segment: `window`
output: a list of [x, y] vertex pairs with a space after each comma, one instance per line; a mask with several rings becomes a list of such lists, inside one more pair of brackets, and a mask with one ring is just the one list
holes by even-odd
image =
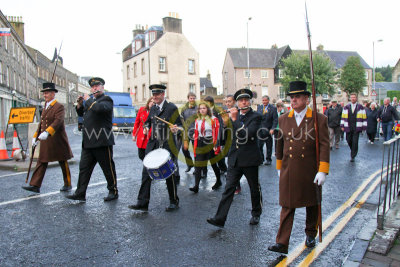
[[189, 92], [195, 93], [196, 91], [196, 84], [192, 83], [190, 83], [189, 86]]
[[322, 99], [325, 100], [329, 99], [329, 95], [327, 94], [322, 94]]
[[6, 83], [7, 87], [10, 87], [10, 75], [9, 77], [10, 73], [9, 75], [10, 71], [9, 73], [9, 68], [7, 65], [5, 76], [4, 76], [6, 80]]
[[145, 47], [148, 47], [149, 45], [149, 33], [146, 33], [145, 36]]
[[251, 74], [251, 71], [247, 69], [245, 70], [244, 71], [244, 77], [246, 78], [250, 78]]
[[154, 42], [156, 37], [156, 32], [155, 31], [151, 31], [150, 34], [150, 44]]
[[2, 63], [0, 60], [0, 84], [3, 84], [3, 74]]
[[368, 87], [363, 87], [363, 92], [362, 90], [363, 96], [368, 96], [369, 95], [368, 92]]
[[285, 99], [286, 94], [284, 89], [283, 86], [280, 86], [279, 89], [279, 98], [281, 99]]
[[278, 73], [278, 77], [281, 78], [283, 78], [283, 70], [279, 69]]
[[188, 71], [190, 74], [194, 74], [195, 72], [195, 61], [193, 59], [189, 59], [188, 62]]
[[146, 90], [146, 85], [144, 84], [142, 84], [142, 101], [145, 101], [146, 100], [145, 96]]
[[130, 67], [128, 64], [126, 70], [127, 76], [128, 81], [130, 78]]
[[135, 86], [133, 91], [134, 99], [135, 103], [137, 100], [137, 86]]
[[141, 72], [143, 76], [145, 73], [145, 65], [144, 58], [142, 58], [141, 61]]
[[268, 86], [262, 86], [262, 96], [268, 95]]
[[9, 38], [5, 37], [4, 40], [5, 38], [5, 48], [8, 52], [8, 42]]
[[160, 82], [160, 84], [165, 86], [167, 89], [165, 91], [165, 98], [167, 98], [169, 94], [169, 90], [167, 85], [168, 84], [164, 82]]
[[365, 79], [368, 79], [369, 75], [368, 76], [368, 71], [366, 69], [365, 74]]
[[137, 77], [137, 65], [135, 61], [134, 64], [134, 77]]
[[17, 89], [16, 86], [16, 71], [14, 71], [13, 76], [13, 88], [16, 89]]
[[266, 70], [261, 70], [261, 78], [268, 78], [268, 71]]
[[225, 71], [224, 76], [225, 81], [229, 80], [228, 79], [228, 73], [226, 72]]
[[162, 72], [166, 72], [166, 57], [159, 57], [159, 71]]
[[141, 50], [142, 42], [141, 40], [137, 40], [135, 43], [135, 52], [137, 52], [140, 48]]
[[397, 78], [397, 82], [400, 82], [400, 75], [398, 75]]

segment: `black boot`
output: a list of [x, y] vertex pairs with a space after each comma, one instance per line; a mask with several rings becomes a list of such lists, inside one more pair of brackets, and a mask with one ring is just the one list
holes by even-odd
[[105, 202], [114, 200], [118, 199], [118, 192], [112, 191], [110, 191], [107, 197], [104, 197], [104, 200]]

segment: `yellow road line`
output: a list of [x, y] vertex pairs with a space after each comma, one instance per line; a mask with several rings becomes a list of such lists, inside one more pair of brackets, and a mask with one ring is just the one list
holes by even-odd
[[[342, 204], [338, 209], [325, 220], [324, 220], [322, 224], [323, 228], [323, 232], [348, 208], [352, 205], [354, 201], [358, 196], [366, 187], [371, 181], [377, 175], [381, 173], [381, 169], [372, 174], [365, 180], [364, 181], [347, 201]], [[307, 248], [304, 243], [302, 243], [292, 250], [289, 255], [276, 265], [277, 266], [286, 266], [293, 262], [296, 258], [300, 256], [303, 251]], [[386, 167], [384, 170], [385, 171]]]
[[307, 256], [298, 266], [309, 266], [318, 256], [343, 229], [355, 214], [362, 206], [370, 195], [375, 189], [380, 182], [380, 179], [376, 179], [374, 182], [364, 194], [357, 205], [351, 208], [349, 211], [330, 232], [324, 239], [322, 243], [321, 243], [310, 252]]

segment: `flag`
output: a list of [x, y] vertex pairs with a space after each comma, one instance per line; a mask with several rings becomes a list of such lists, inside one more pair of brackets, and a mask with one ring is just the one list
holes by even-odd
[[10, 28], [0, 28], [0, 36], [11, 36], [11, 33]]

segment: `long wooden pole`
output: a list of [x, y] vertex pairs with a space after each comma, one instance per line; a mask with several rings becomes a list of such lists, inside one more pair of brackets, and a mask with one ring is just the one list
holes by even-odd
[[[313, 61], [311, 41], [311, 35], [309, 27], [308, 17], [307, 10], [307, 6], [305, 2], [306, 21], [307, 33], [309, 53], [310, 63], [311, 81], [312, 87], [313, 109], [314, 126], [315, 132], [316, 152], [316, 156], [317, 170], [320, 164], [319, 137], [319, 132], [317, 114], [316, 96], [316, 92], [314, 78], [314, 74]], [[318, 226], [319, 238], [319, 242], [322, 242], [322, 213], [321, 208], [322, 188], [316, 184], [316, 189], [318, 208]]]

